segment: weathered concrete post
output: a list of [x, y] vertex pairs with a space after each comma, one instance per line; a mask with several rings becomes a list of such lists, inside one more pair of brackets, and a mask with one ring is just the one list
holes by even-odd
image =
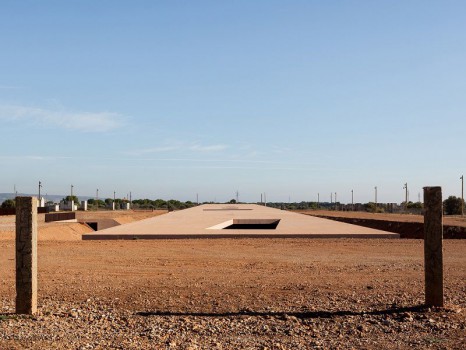
[[424, 187], [424, 203], [425, 207], [424, 222], [424, 252], [425, 274], [425, 301], [426, 305], [431, 306], [443, 307], [444, 303], [443, 288], [443, 208], [441, 187]]
[[16, 313], [21, 314], [34, 314], [37, 310], [37, 198], [33, 197], [16, 197]]

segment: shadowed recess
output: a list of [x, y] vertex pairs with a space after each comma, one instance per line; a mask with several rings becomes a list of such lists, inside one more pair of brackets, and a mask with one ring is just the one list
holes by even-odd
[[223, 228], [225, 229], [276, 229], [281, 219], [233, 219], [233, 224], [227, 226]]

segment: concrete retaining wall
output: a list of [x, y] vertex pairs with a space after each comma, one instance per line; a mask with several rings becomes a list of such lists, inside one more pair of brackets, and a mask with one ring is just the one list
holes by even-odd
[[65, 213], [54, 213], [46, 214], [45, 217], [45, 222], [61, 221], [66, 220], [72, 220], [76, 219], [76, 213], [74, 212], [67, 212]]
[[[396, 233], [400, 234], [400, 238], [407, 238], [424, 239], [424, 223], [403, 222], [369, 219], [351, 218], [335, 217], [320, 215], [315, 215], [323, 218], [347, 223]], [[444, 239], [466, 239], [466, 227], [452, 226], [444, 225]]]

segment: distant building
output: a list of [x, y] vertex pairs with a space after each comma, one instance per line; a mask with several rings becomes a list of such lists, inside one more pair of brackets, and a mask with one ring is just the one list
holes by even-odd
[[40, 197], [39, 199], [38, 197], [37, 206], [40, 207], [45, 207], [45, 199], [44, 197]]
[[75, 205], [73, 200], [71, 201], [64, 201], [62, 200], [59, 205], [59, 209], [65, 211], [76, 211], [77, 209], [77, 205]]

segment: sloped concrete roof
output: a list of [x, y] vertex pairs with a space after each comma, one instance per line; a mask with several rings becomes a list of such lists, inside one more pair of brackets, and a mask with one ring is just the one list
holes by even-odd
[[[159, 216], [83, 235], [83, 240], [124, 239], [148, 239], [203, 238], [255, 237], [285, 238], [399, 238], [398, 234], [334, 221], [257, 205], [245, 204], [232, 205], [220, 204], [210, 204], [179, 211], [172, 212]], [[230, 224], [246, 222], [251, 223], [259, 222], [269, 222], [273, 219], [280, 221], [276, 229], [222, 229]]]

